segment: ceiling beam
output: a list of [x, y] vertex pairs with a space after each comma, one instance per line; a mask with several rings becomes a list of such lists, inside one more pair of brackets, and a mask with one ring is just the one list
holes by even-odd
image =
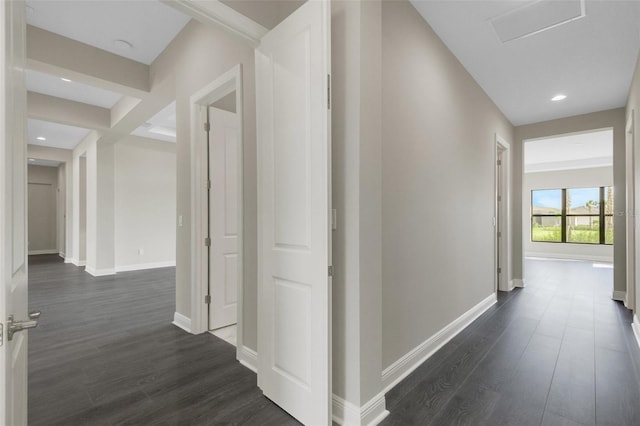
[[261, 39], [268, 31], [268, 29], [230, 7], [217, 0], [200, 1], [196, 0], [159, 0], [163, 3], [175, 9], [188, 15], [204, 24], [220, 26], [227, 31], [244, 38], [254, 46], [258, 45]]
[[33, 92], [27, 92], [27, 113], [29, 118], [58, 123], [83, 128], [99, 130], [104, 130], [109, 128], [111, 124], [111, 113], [109, 109], [60, 98], [55, 97]]
[[70, 79], [133, 97], [143, 97], [150, 92], [149, 66], [111, 53], [39, 28], [27, 25], [27, 67], [33, 70]]

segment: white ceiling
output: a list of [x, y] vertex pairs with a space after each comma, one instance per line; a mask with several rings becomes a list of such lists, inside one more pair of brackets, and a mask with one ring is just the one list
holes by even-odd
[[51, 96], [75, 101], [111, 109], [122, 96], [120, 94], [73, 81], [66, 82], [55, 76], [31, 70], [26, 70], [26, 82], [27, 90]]
[[[33, 119], [28, 119], [28, 144], [65, 149], [74, 149], [77, 145], [91, 130], [82, 128]], [[36, 140], [37, 137], [46, 137], [45, 141]]]
[[176, 106], [174, 101], [131, 133], [138, 136], [170, 142], [176, 143]]
[[[69, 1], [47, 0], [28, 0], [27, 23], [49, 31], [142, 63], [151, 64], [188, 22], [190, 18], [166, 5], [154, 0], [134, 1], [102, 0]], [[116, 40], [126, 40], [134, 46], [130, 49], [123, 48], [113, 43]]]
[[[502, 43], [491, 21], [524, 6], [528, 6], [537, 2], [512, 0], [488, 1], [456, 1], [410, 0], [416, 8], [463, 65], [513, 124], [519, 125], [619, 107], [625, 104], [640, 44], [640, 1], [607, 1], [585, 0], [586, 16], [532, 35]], [[559, 93], [567, 94], [567, 100], [551, 103], [550, 98]], [[560, 7], [564, 2], [554, 2]]]
[[613, 131], [609, 129], [600, 131], [560, 136], [549, 138], [526, 141], [524, 148], [525, 173], [598, 167], [613, 166]]

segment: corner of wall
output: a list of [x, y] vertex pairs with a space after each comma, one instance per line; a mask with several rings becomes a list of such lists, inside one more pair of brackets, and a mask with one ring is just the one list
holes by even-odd
[[378, 425], [390, 413], [386, 409], [386, 402], [384, 393], [379, 393], [361, 407], [355, 405], [334, 394], [332, 398], [332, 421], [340, 425], [359, 426]]
[[174, 315], [174, 319], [172, 323], [173, 324], [178, 327], [189, 333], [191, 333], [191, 319], [175, 311]]

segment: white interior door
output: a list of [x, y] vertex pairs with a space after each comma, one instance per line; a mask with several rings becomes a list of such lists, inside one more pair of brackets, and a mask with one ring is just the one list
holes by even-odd
[[237, 301], [238, 281], [241, 275], [242, 260], [241, 256], [239, 232], [241, 190], [240, 163], [241, 158], [240, 151], [239, 128], [237, 114], [210, 107], [208, 112], [210, 125], [209, 138], [209, 159], [211, 184], [210, 201], [210, 229], [211, 245], [209, 253], [210, 259], [210, 290], [211, 300], [209, 316], [209, 329], [213, 330], [237, 323]]
[[267, 34], [256, 51], [257, 129], [258, 157], [258, 260], [259, 264], [258, 337], [258, 383], [265, 395], [303, 423], [313, 425], [329, 425], [331, 420], [330, 396], [331, 390], [331, 307], [329, 267], [330, 263], [330, 133], [328, 87], [330, 64], [330, 18], [329, 1], [309, 1]]
[[0, 146], [0, 322], [3, 330], [2, 345], [0, 349], [0, 425], [27, 425], [27, 331], [17, 333], [8, 341], [8, 318], [11, 314], [18, 320], [25, 320], [27, 316], [26, 196], [27, 192], [26, 175], [26, 94], [24, 82], [25, 35], [24, 1], [2, 1], [0, 5], [0, 44], [2, 51], [0, 63]]

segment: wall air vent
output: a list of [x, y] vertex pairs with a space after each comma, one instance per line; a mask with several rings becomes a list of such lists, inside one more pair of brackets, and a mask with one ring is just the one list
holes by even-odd
[[585, 0], [539, 0], [490, 19], [492, 25], [499, 39], [503, 43], [524, 38], [567, 23], [581, 18], [585, 16]]

